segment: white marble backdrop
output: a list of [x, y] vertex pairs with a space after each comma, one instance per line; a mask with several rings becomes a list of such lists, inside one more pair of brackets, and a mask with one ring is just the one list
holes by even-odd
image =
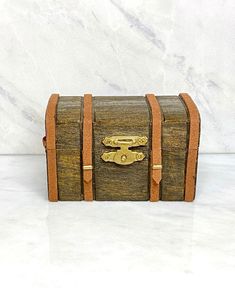
[[0, 0], [0, 143], [0, 153], [42, 153], [41, 137], [44, 133], [44, 113], [49, 95], [53, 92], [58, 92], [63, 95], [80, 95], [86, 92], [91, 92], [95, 95], [142, 95], [149, 91], [161, 94], [177, 94], [184, 91], [189, 92], [199, 106], [202, 120], [201, 152], [235, 152], [235, 105], [234, 94], [235, 88], [234, 75], [235, 59], [234, 55], [235, 41], [234, 0], [133, 0], [129, 1], [107, 0], [36, 0]]

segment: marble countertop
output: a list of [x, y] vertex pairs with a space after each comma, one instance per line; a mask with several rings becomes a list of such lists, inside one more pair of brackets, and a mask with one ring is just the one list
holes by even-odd
[[[235, 155], [222, 155], [200, 154], [197, 196], [193, 203], [175, 202], [160, 202], [156, 203], [144, 202], [68, 202], [48, 203], [47, 197], [45, 156], [0, 156], [0, 266], [5, 268], [0, 272], [7, 276], [15, 268], [18, 273], [31, 270], [30, 275], [35, 275], [36, 271], [59, 269], [76, 269], [82, 273], [91, 272], [156, 272], [177, 272], [189, 274], [202, 273], [231, 272], [235, 270]], [[37, 276], [38, 285], [30, 287], [44, 287], [41, 278]]]

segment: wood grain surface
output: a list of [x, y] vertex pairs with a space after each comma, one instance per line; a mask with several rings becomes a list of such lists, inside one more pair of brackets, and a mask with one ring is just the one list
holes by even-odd
[[56, 138], [57, 160], [57, 168], [58, 186], [59, 200], [83, 200], [82, 187], [81, 164], [81, 153], [82, 149], [81, 144], [81, 126], [82, 104], [82, 97], [73, 97], [69, 96], [63, 97], [63, 96], [59, 98], [57, 109], [56, 130]]
[[100, 158], [103, 152], [113, 151], [117, 150], [104, 146], [101, 141], [107, 136], [125, 135], [132, 136], [143, 136], [150, 137], [150, 131], [149, 127], [150, 123], [149, 110], [148, 106], [144, 97], [134, 97], [136, 96], [120, 97], [111, 96], [109, 97], [94, 97], [94, 168], [95, 190], [96, 200], [149, 200], [149, 148], [150, 140], [146, 146], [141, 146], [133, 148], [133, 151], [138, 151], [143, 152], [146, 156], [142, 161], [134, 163], [130, 165], [124, 166], [109, 162], [107, 163]]
[[[150, 108], [144, 96], [97, 96], [93, 98], [93, 168], [93, 189], [96, 200], [149, 200], [149, 157], [151, 150], [151, 113]], [[160, 194], [160, 200], [184, 200], [185, 175], [188, 143], [189, 139], [189, 122], [187, 110], [181, 98], [177, 96], [159, 96], [158, 100], [160, 104], [162, 113], [162, 161], [163, 167]], [[60, 97], [57, 110], [56, 144], [57, 154], [57, 165], [59, 200], [83, 200], [81, 168], [81, 153], [82, 149], [81, 144], [82, 114], [82, 97]], [[144, 160], [130, 165], [124, 166], [109, 162], [105, 162], [101, 159], [101, 155], [105, 152], [116, 151], [116, 148], [107, 147], [102, 144], [102, 140], [107, 136], [146, 136], [149, 140], [146, 146], [132, 147], [133, 151], [139, 151], [145, 154]]]
[[161, 200], [179, 200], [184, 201], [185, 174], [187, 155], [187, 151], [189, 135], [189, 127], [187, 111], [185, 106], [180, 97], [176, 96], [162, 96], [158, 98], [162, 111], [164, 117], [164, 121], [162, 123], [162, 154], [163, 166], [161, 186]]

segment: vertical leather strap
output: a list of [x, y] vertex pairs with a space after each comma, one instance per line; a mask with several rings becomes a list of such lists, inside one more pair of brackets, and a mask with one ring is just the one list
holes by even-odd
[[92, 94], [85, 94], [84, 96], [83, 127], [83, 154], [82, 152], [83, 160], [83, 178], [84, 196], [84, 200], [88, 201], [92, 201], [93, 199], [92, 182], [92, 168], [93, 170], [92, 161]]
[[188, 110], [190, 122], [189, 132], [190, 130], [189, 141], [188, 150], [187, 163], [185, 183], [185, 201], [189, 202], [193, 201], [195, 197], [196, 181], [198, 151], [200, 132], [200, 115], [198, 110], [195, 104], [191, 98], [187, 93], [180, 93], [179, 95], [184, 102]]
[[162, 166], [161, 143], [161, 111], [159, 103], [156, 96], [153, 94], [146, 94], [146, 96], [150, 106], [152, 114], [152, 147], [151, 156], [150, 179], [150, 201], [154, 202], [159, 200], [160, 196], [160, 182], [162, 178]]
[[46, 148], [47, 160], [47, 167], [48, 189], [48, 197], [49, 201], [58, 201], [57, 175], [56, 152], [56, 137], [55, 133], [56, 127], [56, 113], [57, 105], [59, 97], [59, 94], [52, 94], [49, 100], [46, 112], [45, 123], [46, 135], [43, 139], [43, 143], [45, 148]]

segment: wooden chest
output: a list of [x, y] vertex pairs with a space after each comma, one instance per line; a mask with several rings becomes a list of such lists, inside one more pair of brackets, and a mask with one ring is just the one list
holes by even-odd
[[60, 96], [54, 93], [49, 100], [46, 113], [46, 135], [43, 139], [47, 157], [48, 193], [50, 201], [67, 200], [112, 200], [153, 201], [164, 200], [193, 201], [195, 193], [200, 126], [200, 118], [198, 110], [190, 96], [184, 92], [177, 96], [157, 96], [150, 94], [143, 96], [93, 96], [89, 94], [82, 96]]

